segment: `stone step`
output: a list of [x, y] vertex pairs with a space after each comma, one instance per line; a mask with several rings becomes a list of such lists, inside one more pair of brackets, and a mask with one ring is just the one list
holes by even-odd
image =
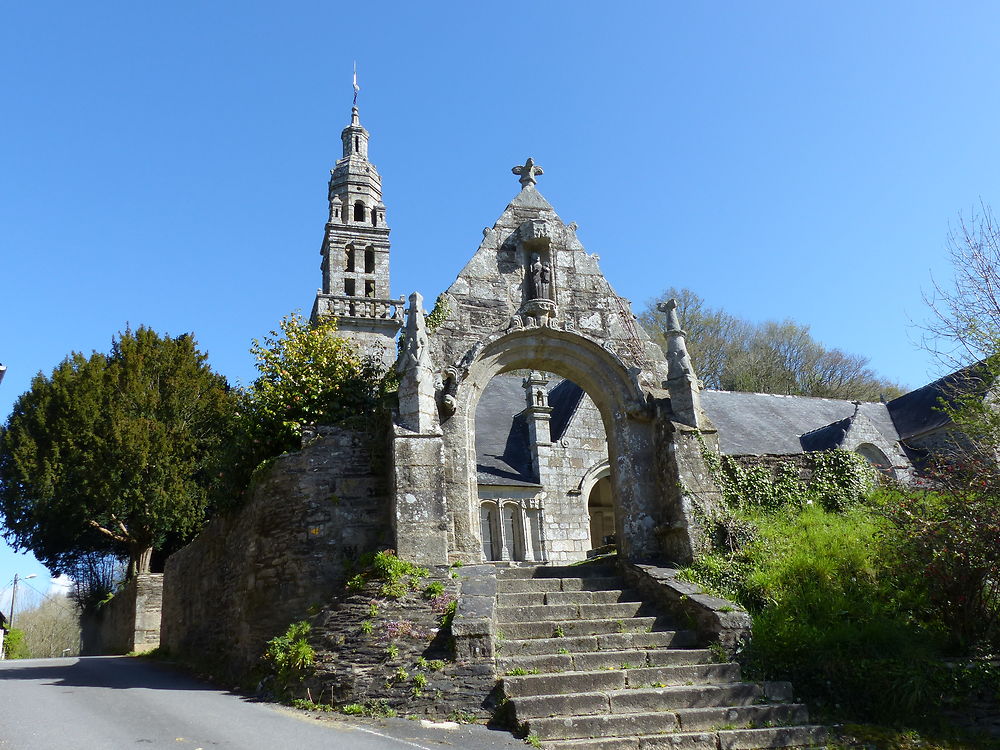
[[696, 707], [709, 707], [724, 708], [750, 705], [759, 700], [762, 692], [759, 686], [751, 683], [736, 683], [728, 685], [677, 686], [658, 688], [643, 688], [631, 690], [517, 697], [510, 700], [517, 722], [522, 723], [529, 719], [562, 716], [651, 713]]
[[702, 664], [607, 670], [579, 671], [545, 674], [509, 675], [502, 678], [504, 694], [511, 699], [524, 696], [555, 695], [583, 692], [617, 691], [629, 688], [643, 688], [652, 686], [722, 684], [740, 681], [740, 671], [738, 663], [725, 664]]
[[771, 704], [765, 705], [692, 708], [675, 710], [682, 731], [698, 731], [722, 728], [748, 728], [753, 726], [800, 725], [809, 723], [808, 709], [802, 704]]
[[554, 592], [562, 590], [561, 579], [536, 579], [506, 578], [508, 579], [497, 579], [497, 589], [498, 593], [525, 593]]
[[756, 750], [766, 748], [808, 747], [825, 745], [828, 733], [824, 726], [797, 726], [751, 729], [720, 730], [716, 732], [688, 733], [678, 733], [621, 737], [588, 738], [546, 741], [542, 746], [547, 750]]
[[501, 607], [513, 607], [547, 605], [580, 604], [603, 604], [639, 601], [640, 597], [634, 590], [622, 589], [593, 590], [581, 590], [538, 592], [498, 593], [498, 602]]
[[[542, 740], [607, 737], [616, 738], [646, 735], [651, 735], [725, 728], [734, 729], [733, 724], [785, 724], [789, 722], [808, 723], [807, 713], [804, 706], [793, 704], [748, 706], [624, 714], [605, 714], [584, 716], [533, 718], [523, 722], [523, 729]], [[699, 726], [685, 727], [685, 719]]]
[[623, 620], [637, 616], [656, 614], [655, 608], [641, 601], [632, 601], [609, 604], [561, 604], [511, 607], [498, 607], [498, 619], [501, 623], [510, 622], [547, 622], [577, 620], [619, 619]]
[[712, 655], [708, 650], [692, 648], [697, 645], [696, 633], [687, 630], [675, 631], [667, 630], [654, 632], [628, 633], [612, 633], [601, 635], [539, 638], [515, 640], [499, 640], [496, 645], [498, 655], [505, 657], [523, 655], [540, 655], [557, 654], [563, 650], [573, 653], [585, 653], [608, 650], [615, 651], [634, 649], [667, 649], [679, 659], [668, 663], [706, 663], [712, 661]]
[[552, 565], [497, 567], [497, 576], [498, 580], [540, 578], [583, 578], [617, 576], [617, 570], [613, 564], [584, 564], [582, 565]]
[[[564, 648], [565, 653], [517, 654], [513, 655], [502, 652], [497, 658], [498, 673], [504, 674], [514, 669], [542, 672], [588, 671], [603, 669], [634, 668], [700, 664], [712, 664], [711, 653], [705, 650], [665, 649], [644, 650], [640, 649], [591, 651], [585, 652], [571, 652]], [[548, 639], [558, 641], [563, 639]]]
[[574, 620], [555, 622], [538, 621], [534, 622], [506, 622], [499, 625], [500, 638], [513, 640], [591, 635], [641, 633], [671, 630], [672, 623], [668, 618], [651, 616], [641, 616], [632, 618], [612, 619]]
[[617, 576], [582, 577], [523, 579], [500, 579], [497, 583], [499, 593], [527, 593], [568, 591], [594, 591], [618, 589], [626, 588], [623, 579]]

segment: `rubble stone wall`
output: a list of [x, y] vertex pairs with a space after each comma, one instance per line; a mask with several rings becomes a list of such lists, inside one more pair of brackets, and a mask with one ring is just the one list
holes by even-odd
[[306, 438], [303, 450], [279, 457], [256, 481], [245, 507], [213, 520], [193, 542], [168, 558], [164, 581], [162, 643], [173, 652], [200, 659], [219, 658], [224, 673], [239, 674], [257, 661], [267, 641], [341, 589], [346, 567], [362, 554], [389, 540], [388, 498], [384, 472], [373, 471], [373, 438], [365, 433], [324, 427]]
[[82, 639], [82, 654], [87, 655], [123, 654], [135, 651], [148, 651], [160, 645], [161, 611], [163, 584], [163, 574], [140, 574], [126, 583], [120, 592], [94, 612], [81, 617]]

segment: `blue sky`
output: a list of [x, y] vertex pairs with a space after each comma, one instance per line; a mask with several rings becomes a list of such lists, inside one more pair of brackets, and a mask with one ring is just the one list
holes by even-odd
[[[370, 156], [382, 173], [393, 246], [392, 287], [396, 297], [418, 289], [430, 300], [447, 287], [519, 186], [509, 168], [531, 155], [545, 170], [538, 187], [594, 253], [616, 290], [639, 307], [668, 286], [687, 286], [727, 311], [756, 320], [792, 317], [827, 345], [868, 356], [877, 372], [915, 388], [940, 373], [909, 323], [927, 317], [921, 296], [934, 275], [946, 281], [945, 242], [949, 223], [979, 203], [1000, 201], [996, 92], [1000, 6], [989, 3], [868, 2], [672, 3], [511, 2], [504, 3], [112, 2], [21, 3], [8, 6], [0, 33], [0, 360], [10, 368], [0, 388], [0, 413], [5, 416], [37, 370], [48, 371], [70, 351], [106, 350], [114, 333], [129, 323], [176, 334], [193, 330], [215, 368], [237, 383], [253, 379], [248, 345], [294, 308], [308, 313], [317, 285], [328, 173], [340, 152], [339, 133], [349, 119], [352, 61], [359, 63], [361, 121], [372, 133]], [[0, 587], [17, 573], [45, 573], [33, 560], [0, 549]]]

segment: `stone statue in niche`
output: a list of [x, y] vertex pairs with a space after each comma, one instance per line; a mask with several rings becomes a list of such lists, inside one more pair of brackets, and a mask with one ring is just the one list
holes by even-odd
[[529, 268], [532, 288], [532, 299], [551, 299], [551, 277], [552, 275], [550, 263], [542, 261], [540, 255], [536, 253], [532, 255], [532, 261]]

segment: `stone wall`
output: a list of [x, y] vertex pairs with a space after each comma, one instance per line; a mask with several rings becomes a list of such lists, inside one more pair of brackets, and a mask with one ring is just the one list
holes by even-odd
[[390, 538], [386, 479], [372, 468], [374, 439], [367, 434], [325, 427], [305, 438], [303, 450], [279, 457], [256, 480], [245, 507], [213, 520], [193, 542], [167, 560], [164, 585], [162, 643], [174, 653], [204, 660], [218, 657], [222, 673], [238, 674], [256, 662], [269, 639], [285, 631], [289, 623], [303, 617], [311, 606], [322, 604], [341, 587], [346, 565]]
[[815, 462], [812, 454], [807, 452], [798, 454], [785, 454], [777, 455], [773, 454], [755, 455], [735, 455], [727, 457], [747, 469], [758, 467], [766, 468], [773, 476], [785, 466], [795, 466], [798, 471], [799, 480], [804, 483], [808, 483], [812, 478]]
[[713, 431], [697, 429], [672, 421], [669, 402], [661, 398], [657, 402], [658, 414], [656, 425], [657, 448], [656, 455], [658, 484], [662, 499], [663, 518], [657, 532], [663, 558], [679, 565], [688, 565], [703, 550], [706, 543], [698, 520], [711, 515], [723, 502], [722, 494], [705, 459], [705, 451], [718, 452], [718, 435]]
[[121, 591], [94, 612], [86, 614], [81, 618], [82, 640], [81, 654], [88, 655], [121, 654], [151, 650], [160, 645], [163, 574], [142, 574], [125, 583]]
[[[382, 581], [369, 581], [359, 590], [344, 593], [311, 619], [312, 629], [309, 640], [316, 650], [316, 673], [306, 681], [311, 695], [318, 702], [369, 704], [390, 708], [402, 715], [416, 715], [447, 719], [487, 719], [494, 709], [495, 665], [491, 653], [470, 653], [467, 631], [462, 629], [464, 612], [481, 599], [495, 600], [495, 581], [489, 597], [477, 596], [482, 570], [495, 575], [492, 566], [453, 568], [441, 566], [430, 569], [429, 575], [401, 599], [388, 598], [380, 591]], [[459, 602], [454, 631], [441, 621], [457, 598]], [[441, 583], [444, 591], [430, 598], [422, 593], [427, 585], [435, 581]], [[484, 642], [492, 645], [491, 630]]]
[[608, 445], [603, 422], [596, 406], [588, 395], [584, 395], [561, 438], [553, 441], [548, 453], [544, 475], [544, 484], [549, 496], [544, 501], [545, 536], [548, 543], [548, 560], [556, 562], [585, 560], [587, 550], [592, 549], [588, 505], [588, 487], [580, 487], [586, 473], [608, 461]]

